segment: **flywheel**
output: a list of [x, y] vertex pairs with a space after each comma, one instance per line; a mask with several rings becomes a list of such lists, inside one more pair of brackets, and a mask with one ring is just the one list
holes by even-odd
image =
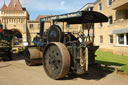
[[55, 79], [59, 79], [63, 77], [67, 74], [68, 74], [68, 73], [70, 69], [70, 55], [68, 51], [68, 50], [64, 44], [58, 42], [56, 43], [50, 43], [46, 48], [44, 52], [43, 61], [43, 65], [45, 66], [43, 66], [46, 73], [50, 78]]
[[47, 41], [50, 42], [61, 42], [63, 40], [63, 36], [62, 38], [63, 34], [61, 30], [60, 26], [56, 25], [52, 25], [49, 29], [47, 36]]

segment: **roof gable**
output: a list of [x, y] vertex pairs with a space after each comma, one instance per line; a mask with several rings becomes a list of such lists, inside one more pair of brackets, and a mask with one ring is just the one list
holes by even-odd
[[5, 1], [1, 9], [3, 12], [3, 10], [7, 10], [7, 5], [5, 3]]
[[23, 10], [23, 9], [19, 0], [11, 0], [11, 1], [7, 9], [8, 10]]

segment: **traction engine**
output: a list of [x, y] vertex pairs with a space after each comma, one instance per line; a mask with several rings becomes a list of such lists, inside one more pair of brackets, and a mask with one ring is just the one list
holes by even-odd
[[[35, 37], [33, 42], [34, 42], [35, 45], [26, 47], [24, 54], [26, 64], [30, 66], [32, 65], [43, 64], [44, 69], [46, 73], [50, 78], [55, 79], [59, 79], [65, 77], [69, 72], [77, 74], [84, 74], [88, 72], [89, 65], [95, 63], [95, 52], [98, 48], [98, 46], [94, 46], [93, 44], [94, 36], [92, 40], [91, 42], [89, 38], [90, 38], [89, 31], [87, 35], [84, 34], [84, 30], [80, 31], [77, 36], [77, 37], [71, 32], [64, 32], [65, 28], [64, 25], [64, 23], [62, 27], [54, 23], [58, 22], [65, 23], [65, 22], [72, 25], [75, 24], [81, 24], [83, 28], [83, 30], [85, 25], [88, 30], [94, 27], [94, 23], [107, 22], [108, 20], [108, 18], [104, 15], [100, 13], [93, 11], [77, 11], [79, 12], [75, 12], [61, 15], [52, 16], [40, 19], [40, 33]], [[48, 30], [49, 31], [44, 32], [46, 22], [50, 22], [51, 24], [51, 25]]]

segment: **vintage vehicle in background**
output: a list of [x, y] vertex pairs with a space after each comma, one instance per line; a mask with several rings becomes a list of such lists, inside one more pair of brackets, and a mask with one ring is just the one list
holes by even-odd
[[13, 41], [14, 36], [15, 32], [11, 30], [5, 29], [3, 29], [3, 25], [1, 23], [0, 25], [0, 58], [4, 61], [12, 60], [13, 54], [19, 53], [23, 51], [23, 47], [18, 45], [15, 45], [14, 47], [14, 43], [17, 43]]
[[12, 33], [12, 31], [11, 30], [3, 29], [3, 25], [0, 24], [0, 58], [5, 61], [13, 59], [11, 58], [11, 54], [12, 44], [11, 46], [12, 42], [11, 44], [12, 40], [12, 36], [13, 38]]
[[[40, 33], [35, 37], [33, 43], [34, 41], [35, 45], [26, 47], [24, 54], [26, 64], [30, 66], [32, 65], [43, 64], [44, 69], [46, 73], [50, 78], [55, 79], [59, 79], [64, 77], [70, 72], [77, 74], [84, 74], [88, 72], [89, 65], [95, 63], [95, 52], [98, 48], [98, 46], [94, 46], [93, 42], [94, 36], [92, 40], [88, 39], [90, 38], [90, 35], [88, 33], [86, 37], [84, 33], [84, 25], [89, 31], [89, 29], [94, 27], [94, 23], [108, 22], [108, 18], [104, 15], [98, 12], [92, 11], [79, 11], [77, 12], [69, 13], [67, 14], [59, 15], [43, 18], [40, 21]], [[77, 37], [75, 36], [70, 32], [64, 32], [65, 26], [63, 25], [62, 27], [56, 24], [58, 22], [65, 23], [74, 25], [75, 24], [79, 24], [83, 25], [83, 30], [79, 32]], [[44, 31], [45, 23], [50, 22], [51, 24], [47, 32]]]

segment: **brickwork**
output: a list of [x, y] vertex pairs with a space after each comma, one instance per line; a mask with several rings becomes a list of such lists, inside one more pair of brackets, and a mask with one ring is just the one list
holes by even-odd
[[[128, 12], [128, 9], [126, 8], [128, 5], [128, 1], [126, 0], [112, 0], [112, 5], [109, 6], [108, 4], [108, 0], [98, 0], [94, 5], [94, 11], [98, 11], [102, 13], [109, 17], [112, 16], [112, 24], [110, 24], [107, 22], [108, 23], [103, 23], [101, 28], [100, 26], [99, 28], [99, 23], [97, 24], [95, 24], [95, 45], [99, 45], [101, 49], [103, 49], [114, 53], [117, 54], [128, 56], [128, 52], [125, 50], [128, 50], [128, 45], [120, 45], [122, 44], [117, 45], [118, 40], [117, 37], [118, 35], [123, 34], [125, 34], [123, 33], [121, 33], [120, 30], [123, 29], [128, 29], [128, 17], [127, 19], [128, 15], [127, 16]], [[113, 43], [110, 43], [110, 37], [108, 36], [113, 35]], [[98, 9], [100, 2], [102, 5], [102, 10], [99, 11], [99, 9]], [[103, 43], [100, 43], [100, 36], [103, 36]], [[113, 33], [114, 30], [119, 30], [119, 33]], [[125, 33], [126, 35], [128, 32]], [[128, 41], [127, 39], [126, 43]]]

